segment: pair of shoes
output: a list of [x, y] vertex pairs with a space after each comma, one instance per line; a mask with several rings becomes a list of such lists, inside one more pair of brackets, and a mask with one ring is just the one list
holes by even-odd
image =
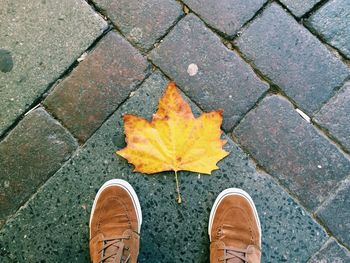
[[[90, 218], [90, 256], [93, 263], [136, 263], [139, 251], [140, 232], [142, 221], [142, 216], [140, 204], [137, 196], [134, 190], [130, 184], [123, 180], [118, 179], [114, 179], [105, 183], [98, 192], [94, 201]], [[211, 243], [210, 246], [210, 263], [256, 263], [260, 262], [261, 252], [261, 230], [259, 218], [254, 204], [250, 196], [241, 189], [229, 188], [220, 193], [215, 202], [210, 214], [208, 232]]]

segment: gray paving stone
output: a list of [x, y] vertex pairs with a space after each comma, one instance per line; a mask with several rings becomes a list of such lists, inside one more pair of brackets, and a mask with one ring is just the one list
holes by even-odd
[[344, 247], [340, 245], [332, 238], [330, 238], [325, 244], [308, 262], [309, 263], [349, 263], [350, 261], [350, 252]]
[[307, 113], [311, 115], [316, 111], [334, 94], [334, 90], [342, 86], [345, 80], [349, 75], [349, 69], [334, 55], [314, 36], [307, 30], [299, 24], [279, 6], [273, 3], [263, 12], [262, 16], [257, 18], [243, 33], [236, 43], [243, 54], [266, 76], [276, 84], [301, 108]]
[[103, 122], [129, 95], [144, 78], [148, 73], [148, 64], [146, 60], [134, 47], [117, 33], [111, 32], [100, 41], [92, 52], [87, 57], [84, 61], [80, 63], [68, 77], [63, 80], [45, 100], [44, 104], [53, 115], [57, 117], [81, 142], [85, 142], [91, 135]]
[[263, 5], [268, 0], [223, 0], [219, 1], [211, 0], [184, 0], [184, 3], [187, 5], [197, 14], [208, 24], [212, 27], [220, 31], [229, 36], [234, 36], [237, 32], [246, 22], [252, 18], [255, 14]]
[[300, 17], [312, 9], [312, 7], [317, 3], [321, 1], [319, 0], [280, 0], [280, 2], [284, 4], [295, 16]]
[[307, 24], [311, 26], [325, 41], [339, 50], [350, 60], [350, 1], [346, 0], [333, 0], [328, 2], [323, 6], [307, 20]]
[[268, 89], [268, 85], [260, 80], [249, 66], [234, 52], [226, 48], [215, 34], [205, 27], [204, 23], [199, 20], [196, 16], [190, 14], [180, 21], [172, 31], [167, 36], [159, 46], [153, 50], [150, 56], [154, 63], [158, 66], [169, 76], [174, 80], [185, 93], [205, 110], [211, 110], [220, 108], [224, 109], [224, 115], [223, 129], [230, 130], [244, 115], [255, 103], [264, 92]]
[[134, 187], [140, 199], [143, 215], [141, 246], [139, 262], [208, 262], [209, 244], [207, 229], [209, 213], [217, 194], [227, 187], [241, 187], [250, 193], [255, 201], [260, 215], [263, 231], [263, 262], [304, 262], [314, 254], [327, 239], [325, 232], [302, 208], [267, 175], [256, 173], [254, 166], [242, 150], [229, 139], [225, 148], [233, 153], [219, 163], [221, 169], [208, 176], [184, 172], [180, 172], [180, 181], [183, 198], [183, 204], [179, 206], [176, 202], [175, 183], [173, 173], [165, 172], [153, 175], [145, 175], [132, 172], [132, 168], [125, 160], [113, 153], [124, 146], [124, 140], [122, 122], [122, 113], [127, 112], [150, 118], [155, 111], [159, 98], [168, 81], [159, 73], [155, 73], [143, 83], [141, 88], [110, 117], [75, 156], [51, 178], [26, 207], [20, 210], [14, 219], [7, 223], [0, 233], [0, 262], [28, 261], [33, 262], [47, 261], [52, 262], [88, 262], [88, 220], [93, 200], [98, 189], [106, 180], [113, 178], [121, 178], [129, 181]]
[[[26, 110], [31, 106], [34, 102], [47, 88], [53, 82], [83, 53], [103, 31], [108, 26], [89, 6], [84, 0], [61, 0], [23, 1], [1, 0], [0, 5], [0, 48], [6, 51], [8, 55], [6, 61], [8, 72], [0, 71], [0, 135]], [[3, 61], [0, 68], [3, 68]]]
[[[334, 194], [318, 209], [317, 214], [319, 218], [323, 221], [336, 237], [349, 247], [350, 247], [350, 219], [350, 177], [342, 182], [339, 188], [335, 194]], [[350, 173], [350, 170], [347, 171]]]
[[144, 51], [151, 49], [157, 40], [159, 40], [168, 30], [183, 14], [181, 5], [177, 1], [169, 0], [120, 0], [116, 1], [106, 0], [93, 0], [93, 1], [103, 13], [107, 15], [111, 20], [126, 37], [131, 42]]
[[56, 121], [43, 109], [40, 108], [33, 111], [22, 120], [0, 144], [0, 227], [8, 216], [15, 212], [32, 194], [36, 192], [37, 188], [50, 177], [53, 173], [59, 169], [63, 162], [69, 159], [77, 144], [73, 137]]
[[347, 82], [337, 95], [334, 97], [324, 106], [321, 109], [315, 116], [315, 121], [321, 126], [327, 129], [329, 133], [339, 141], [345, 148], [350, 153], [350, 82]]
[[237, 138], [240, 144], [248, 150], [261, 166], [265, 167], [268, 172], [279, 179], [283, 184], [287, 186], [292, 193], [296, 194], [302, 203], [313, 210], [325, 200], [331, 191], [335, 189], [339, 181], [347, 176], [350, 171], [350, 161], [330, 142], [324, 137], [310, 124], [300, 117], [289, 102], [280, 96], [271, 96], [264, 99], [256, 109], [246, 115], [246, 116], [234, 130], [234, 134]]

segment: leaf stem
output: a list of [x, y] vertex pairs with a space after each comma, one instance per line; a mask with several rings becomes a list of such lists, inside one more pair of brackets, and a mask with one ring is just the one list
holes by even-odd
[[179, 204], [183, 203], [182, 202], [180, 191], [178, 178], [176, 169], [174, 172], [175, 172], [176, 185], [176, 189], [178, 196], [178, 200], [177, 198], [178, 204]]

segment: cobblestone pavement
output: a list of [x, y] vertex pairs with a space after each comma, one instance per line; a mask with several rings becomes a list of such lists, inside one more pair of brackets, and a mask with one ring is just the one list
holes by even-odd
[[[23, 1], [0, 0], [0, 262], [88, 262], [88, 219], [94, 197], [99, 187], [108, 179], [121, 178], [128, 180], [139, 195], [144, 217], [139, 262], [208, 262], [209, 246], [207, 227], [210, 209], [218, 193], [228, 187], [241, 187], [253, 196], [261, 219], [263, 232], [262, 262], [350, 262], [350, 0], [224, 0], [220, 1], [208, 0], [57, 0]], [[154, 175], [135, 174], [125, 160], [114, 153], [125, 145], [121, 115], [126, 112], [150, 118], [169, 79], [175, 80], [196, 113], [219, 108], [224, 109], [223, 131], [228, 142], [225, 147], [232, 153], [219, 163], [220, 168], [210, 176], [180, 172], [183, 203], [180, 207], [175, 201], [174, 180], [172, 173], [165, 172]]]

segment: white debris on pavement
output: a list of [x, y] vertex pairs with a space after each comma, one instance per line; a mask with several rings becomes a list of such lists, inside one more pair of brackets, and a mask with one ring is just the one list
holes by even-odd
[[311, 118], [302, 111], [300, 109], [296, 109], [296, 110], [300, 116], [306, 120], [306, 121], [310, 123], [311, 119]]
[[187, 71], [187, 73], [191, 76], [195, 76], [198, 72], [198, 66], [195, 64], [193, 63], [189, 65]]

